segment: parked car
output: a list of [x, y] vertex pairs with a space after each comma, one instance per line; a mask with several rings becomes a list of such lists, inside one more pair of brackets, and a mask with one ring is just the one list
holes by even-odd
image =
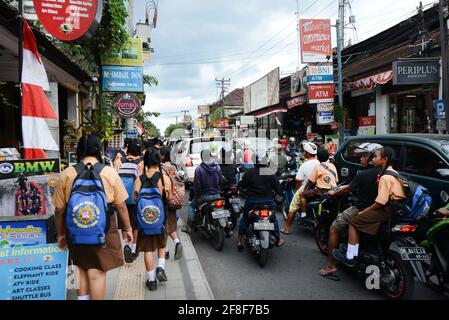
[[194, 178], [195, 169], [200, 165], [202, 161], [201, 156], [201, 150], [209, 148], [211, 143], [214, 142], [218, 145], [218, 151], [219, 153], [225, 144], [229, 144], [225, 137], [203, 137], [201, 138], [191, 138], [185, 139], [174, 147], [176, 155], [175, 163], [178, 167], [181, 170], [187, 175], [190, 182], [193, 182]]
[[444, 205], [441, 200], [439, 195], [442, 190], [449, 192], [449, 135], [427, 134], [390, 134], [388, 135], [360, 136], [356, 136], [346, 139], [338, 150], [335, 156], [336, 165], [339, 173], [340, 179], [350, 181], [361, 168], [359, 161], [354, 151], [361, 143], [368, 142], [378, 143], [384, 146], [392, 147], [395, 152], [396, 156], [393, 163], [394, 168], [404, 177], [422, 185], [428, 189], [432, 197], [432, 201], [431, 212]]

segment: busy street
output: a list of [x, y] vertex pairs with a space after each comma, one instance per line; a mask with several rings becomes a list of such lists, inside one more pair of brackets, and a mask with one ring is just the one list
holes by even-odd
[[273, 317], [283, 302], [288, 309], [297, 307], [293, 301], [364, 301], [381, 305], [400, 300], [448, 302], [449, 290], [449, 0], [224, 0], [0, 0], [0, 302], [34, 300], [68, 300], [72, 303], [91, 300], [141, 300], [172, 317], [187, 319], [241, 316]]

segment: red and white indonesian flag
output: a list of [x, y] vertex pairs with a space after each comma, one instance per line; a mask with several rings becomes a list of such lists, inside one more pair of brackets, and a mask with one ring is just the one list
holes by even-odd
[[60, 150], [51, 133], [45, 119], [58, 119], [47, 97], [44, 92], [49, 90], [49, 85], [46, 72], [42, 61], [37, 49], [35, 37], [26, 20], [24, 18], [23, 33], [24, 40], [23, 51], [22, 88], [22, 130], [24, 150], [24, 158], [29, 159], [48, 158], [44, 150]]

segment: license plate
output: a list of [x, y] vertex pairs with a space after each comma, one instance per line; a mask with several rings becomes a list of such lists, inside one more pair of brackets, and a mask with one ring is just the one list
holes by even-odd
[[255, 222], [254, 225], [254, 230], [257, 231], [274, 231], [274, 223], [266, 222]]
[[421, 247], [402, 247], [400, 248], [399, 248], [401, 252], [401, 256], [402, 260], [427, 260], [427, 255], [425, 249]]
[[229, 211], [225, 210], [215, 210], [213, 211], [212, 212], [212, 218], [215, 219], [225, 218], [230, 216], [230, 215]]
[[232, 198], [228, 201], [232, 204], [240, 204], [240, 199], [236, 198]]

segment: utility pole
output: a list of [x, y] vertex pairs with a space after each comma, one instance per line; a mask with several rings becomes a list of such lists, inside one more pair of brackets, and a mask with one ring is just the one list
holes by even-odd
[[230, 85], [231, 78], [227, 79], [222, 78], [221, 80], [216, 78], [215, 80], [218, 87], [221, 88], [221, 92], [220, 96], [221, 102], [222, 118], [225, 118], [224, 105], [224, 101], [225, 89], [227, 89]]
[[128, 19], [127, 23], [128, 33], [131, 38], [133, 35], [134, 26], [133, 25], [133, 14], [134, 0], [128, 0]]
[[[345, 0], [339, 0], [339, 17], [336, 23], [337, 43], [337, 52], [338, 74], [338, 91], [339, 107], [343, 112], [343, 87], [342, 64], [342, 51], [344, 47], [344, 26], [345, 4]], [[342, 143], [344, 136], [343, 125], [344, 121], [343, 119], [342, 123], [339, 123], [339, 130], [340, 140]]]
[[297, 19], [296, 19], [297, 37], [297, 67], [296, 71], [298, 71], [300, 67], [300, 29], [299, 22], [300, 18], [299, 5], [299, 0], [296, 0], [297, 4], [297, 9], [296, 13]]
[[446, 0], [439, 0], [439, 12], [440, 34], [441, 55], [442, 65], [442, 86], [443, 98], [445, 109], [445, 113], [446, 129], [449, 133], [449, 120], [448, 122], [449, 114], [449, 106], [448, 102], [449, 94], [448, 71], [448, 40], [447, 17], [447, 13], [448, 9]]

